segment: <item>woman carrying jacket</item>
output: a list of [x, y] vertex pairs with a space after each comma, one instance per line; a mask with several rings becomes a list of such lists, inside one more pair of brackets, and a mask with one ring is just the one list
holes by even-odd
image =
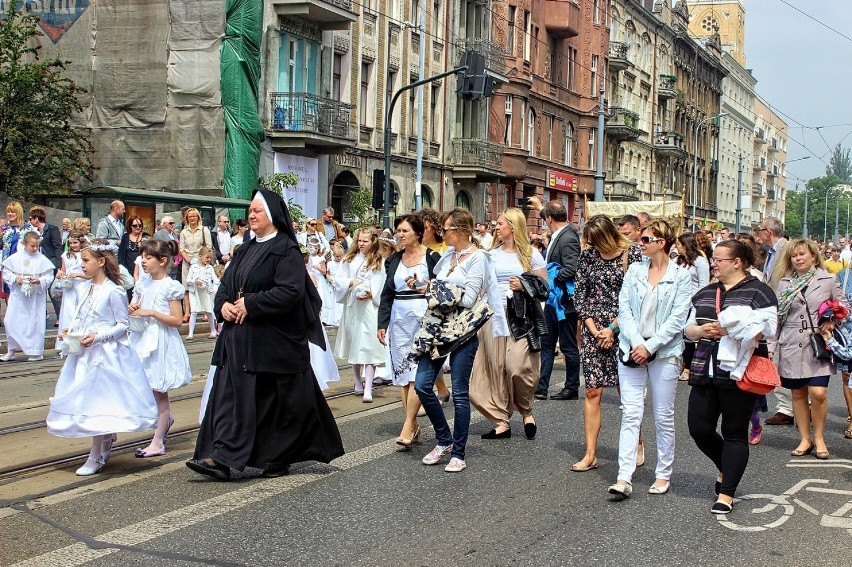
[[691, 293], [691, 278], [689, 272], [679, 267], [669, 259], [669, 252], [675, 241], [674, 229], [663, 220], [655, 220], [644, 227], [640, 241], [644, 260], [629, 267], [619, 294], [619, 358], [618, 371], [623, 412], [619, 444], [619, 467], [617, 483], [609, 487], [608, 492], [623, 499], [632, 495], [632, 475], [635, 470], [640, 426], [643, 414], [645, 387], [649, 385], [653, 403], [657, 448], [656, 480], [649, 490], [649, 494], [665, 494], [669, 489], [675, 446], [674, 401], [683, 348], [682, 332], [689, 314]]
[[[710, 507], [713, 514], [725, 514], [731, 512], [736, 489], [745, 471], [749, 456], [748, 426], [758, 395], [741, 390], [734, 381], [742, 377], [743, 368], [732, 368], [724, 354], [724, 344], [743, 331], [738, 325], [745, 323], [747, 340], [739, 339], [737, 349], [743, 351], [746, 363], [753, 356], [767, 357], [768, 353], [763, 337], [774, 335], [777, 325], [777, 301], [771, 288], [748, 273], [755, 262], [754, 250], [749, 244], [736, 240], [727, 240], [717, 244], [713, 257], [714, 275], [719, 281], [702, 288], [692, 299], [693, 308], [684, 334], [697, 344], [689, 383], [691, 388], [688, 405], [688, 425], [690, 434], [698, 447], [715, 465], [718, 472], [716, 483], [717, 501]], [[721, 434], [717, 432], [721, 416]]]
[[[496, 427], [481, 436], [482, 439], [506, 439], [511, 437], [510, 420], [515, 407], [523, 418], [525, 438], [534, 439], [538, 428], [532, 414], [535, 390], [539, 379], [540, 361], [540, 340], [534, 350], [527, 335], [515, 338], [514, 333], [507, 337], [492, 338], [494, 324], [490, 320], [478, 331], [480, 345], [474, 360], [470, 385], [471, 404]], [[542, 279], [544, 295], [538, 302], [546, 299], [547, 279], [544, 259], [538, 251], [533, 249], [528, 238], [525, 216], [519, 208], [508, 208], [497, 218], [497, 240], [500, 245], [489, 253], [496, 269], [496, 275], [503, 311], [510, 305], [514, 312], [515, 301], [525, 302], [526, 294], [521, 275], [530, 273]], [[543, 312], [540, 318], [545, 330]], [[534, 326], [527, 334], [536, 330]]]
[[[835, 365], [829, 360], [817, 360], [810, 343], [810, 336], [817, 333], [830, 334], [834, 328], [834, 321], [828, 321], [818, 326], [818, 309], [825, 300], [839, 301], [848, 308], [848, 303], [836, 278], [825, 270], [822, 257], [812, 240], [800, 239], [791, 242], [782, 251], [773, 269], [772, 279], [780, 281], [777, 290], [780, 324], [776, 341], [770, 341], [769, 350], [778, 354], [777, 364], [782, 386], [791, 390], [795, 421], [801, 437], [800, 442], [791, 454], [797, 457], [804, 456], [814, 451], [817, 459], [829, 459], [829, 454], [824, 437], [827, 412], [827, 389], [830, 375], [836, 372]], [[813, 423], [813, 437], [811, 437], [811, 423]]]
[[434, 277], [434, 268], [441, 256], [422, 245], [424, 226], [422, 218], [414, 213], [397, 217], [394, 224], [398, 241], [402, 249], [390, 256], [385, 262], [385, 284], [382, 290], [378, 314], [378, 325], [377, 336], [379, 341], [390, 348], [390, 377], [393, 384], [400, 387], [405, 420], [396, 443], [406, 448], [420, 441], [421, 430], [416, 421], [416, 416], [421, 406], [420, 401], [412, 385], [415, 377], [416, 366], [409, 363], [407, 356], [411, 349], [412, 342], [427, 308], [425, 284]]

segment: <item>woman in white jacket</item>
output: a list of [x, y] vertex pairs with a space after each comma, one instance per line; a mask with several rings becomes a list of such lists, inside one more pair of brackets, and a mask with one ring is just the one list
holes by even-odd
[[386, 355], [384, 347], [377, 339], [378, 309], [385, 276], [382, 258], [378, 252], [379, 244], [377, 233], [363, 227], [356, 234], [357, 245], [350, 248], [341, 265], [335, 287], [336, 300], [344, 305], [335, 346], [335, 356], [348, 361], [353, 367], [355, 394], [363, 394], [364, 403], [372, 402], [372, 389], [376, 365], [385, 363]]
[[656, 480], [649, 490], [650, 494], [664, 494], [669, 490], [675, 446], [674, 401], [683, 348], [682, 332], [689, 313], [692, 292], [690, 273], [669, 259], [669, 252], [675, 241], [674, 229], [663, 220], [656, 220], [644, 227], [641, 239], [643, 262], [632, 264], [626, 274], [619, 296], [618, 328], [619, 334], [619, 358], [618, 371], [623, 412], [619, 444], [619, 467], [617, 483], [609, 487], [608, 492], [622, 499], [632, 495], [632, 475], [635, 470], [640, 427], [644, 408], [645, 387], [650, 385], [656, 429], [657, 453]]

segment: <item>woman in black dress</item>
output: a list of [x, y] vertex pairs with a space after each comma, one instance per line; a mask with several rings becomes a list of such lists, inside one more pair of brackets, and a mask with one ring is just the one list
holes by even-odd
[[286, 474], [291, 463], [313, 460], [327, 463], [344, 454], [338, 428], [311, 370], [308, 341], [325, 347], [319, 319], [321, 300], [306, 271], [286, 205], [281, 197], [269, 191], [256, 189], [249, 210], [249, 224], [256, 237], [240, 247], [224, 276], [216, 296], [214, 311], [224, 325], [213, 354], [212, 363], [216, 368], [211, 392], [199, 433], [194, 458], [186, 463], [193, 471], [224, 481], [231, 479], [230, 469], [242, 470], [247, 466], [260, 469], [269, 477]]

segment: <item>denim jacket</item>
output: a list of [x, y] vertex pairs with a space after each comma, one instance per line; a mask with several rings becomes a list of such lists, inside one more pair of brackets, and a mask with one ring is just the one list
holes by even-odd
[[650, 259], [644, 256], [642, 261], [631, 264], [626, 274], [619, 295], [619, 349], [628, 354], [635, 346], [643, 345], [652, 355], [656, 353], [658, 358], [676, 357], [682, 355], [683, 343], [682, 333], [690, 311], [692, 291], [690, 272], [670, 261], [666, 272], [657, 285], [658, 291], [658, 303], [656, 311], [656, 333], [648, 339], [643, 338], [638, 325], [643, 299], [649, 290], [648, 277]]

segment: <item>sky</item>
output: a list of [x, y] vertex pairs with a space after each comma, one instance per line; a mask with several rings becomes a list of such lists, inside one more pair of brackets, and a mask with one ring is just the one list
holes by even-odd
[[[746, 35], [745, 40], [746, 68], [750, 68], [757, 79], [756, 92], [765, 101], [786, 121], [789, 127], [788, 161], [809, 156], [806, 160], [788, 164], [788, 187], [794, 186], [798, 177], [805, 180], [823, 175], [830, 156], [830, 149], [840, 142], [844, 148], [852, 148], [852, 25], [852, 0], [743, 0], [746, 12]], [[843, 37], [807, 16], [813, 17], [848, 37]]]

